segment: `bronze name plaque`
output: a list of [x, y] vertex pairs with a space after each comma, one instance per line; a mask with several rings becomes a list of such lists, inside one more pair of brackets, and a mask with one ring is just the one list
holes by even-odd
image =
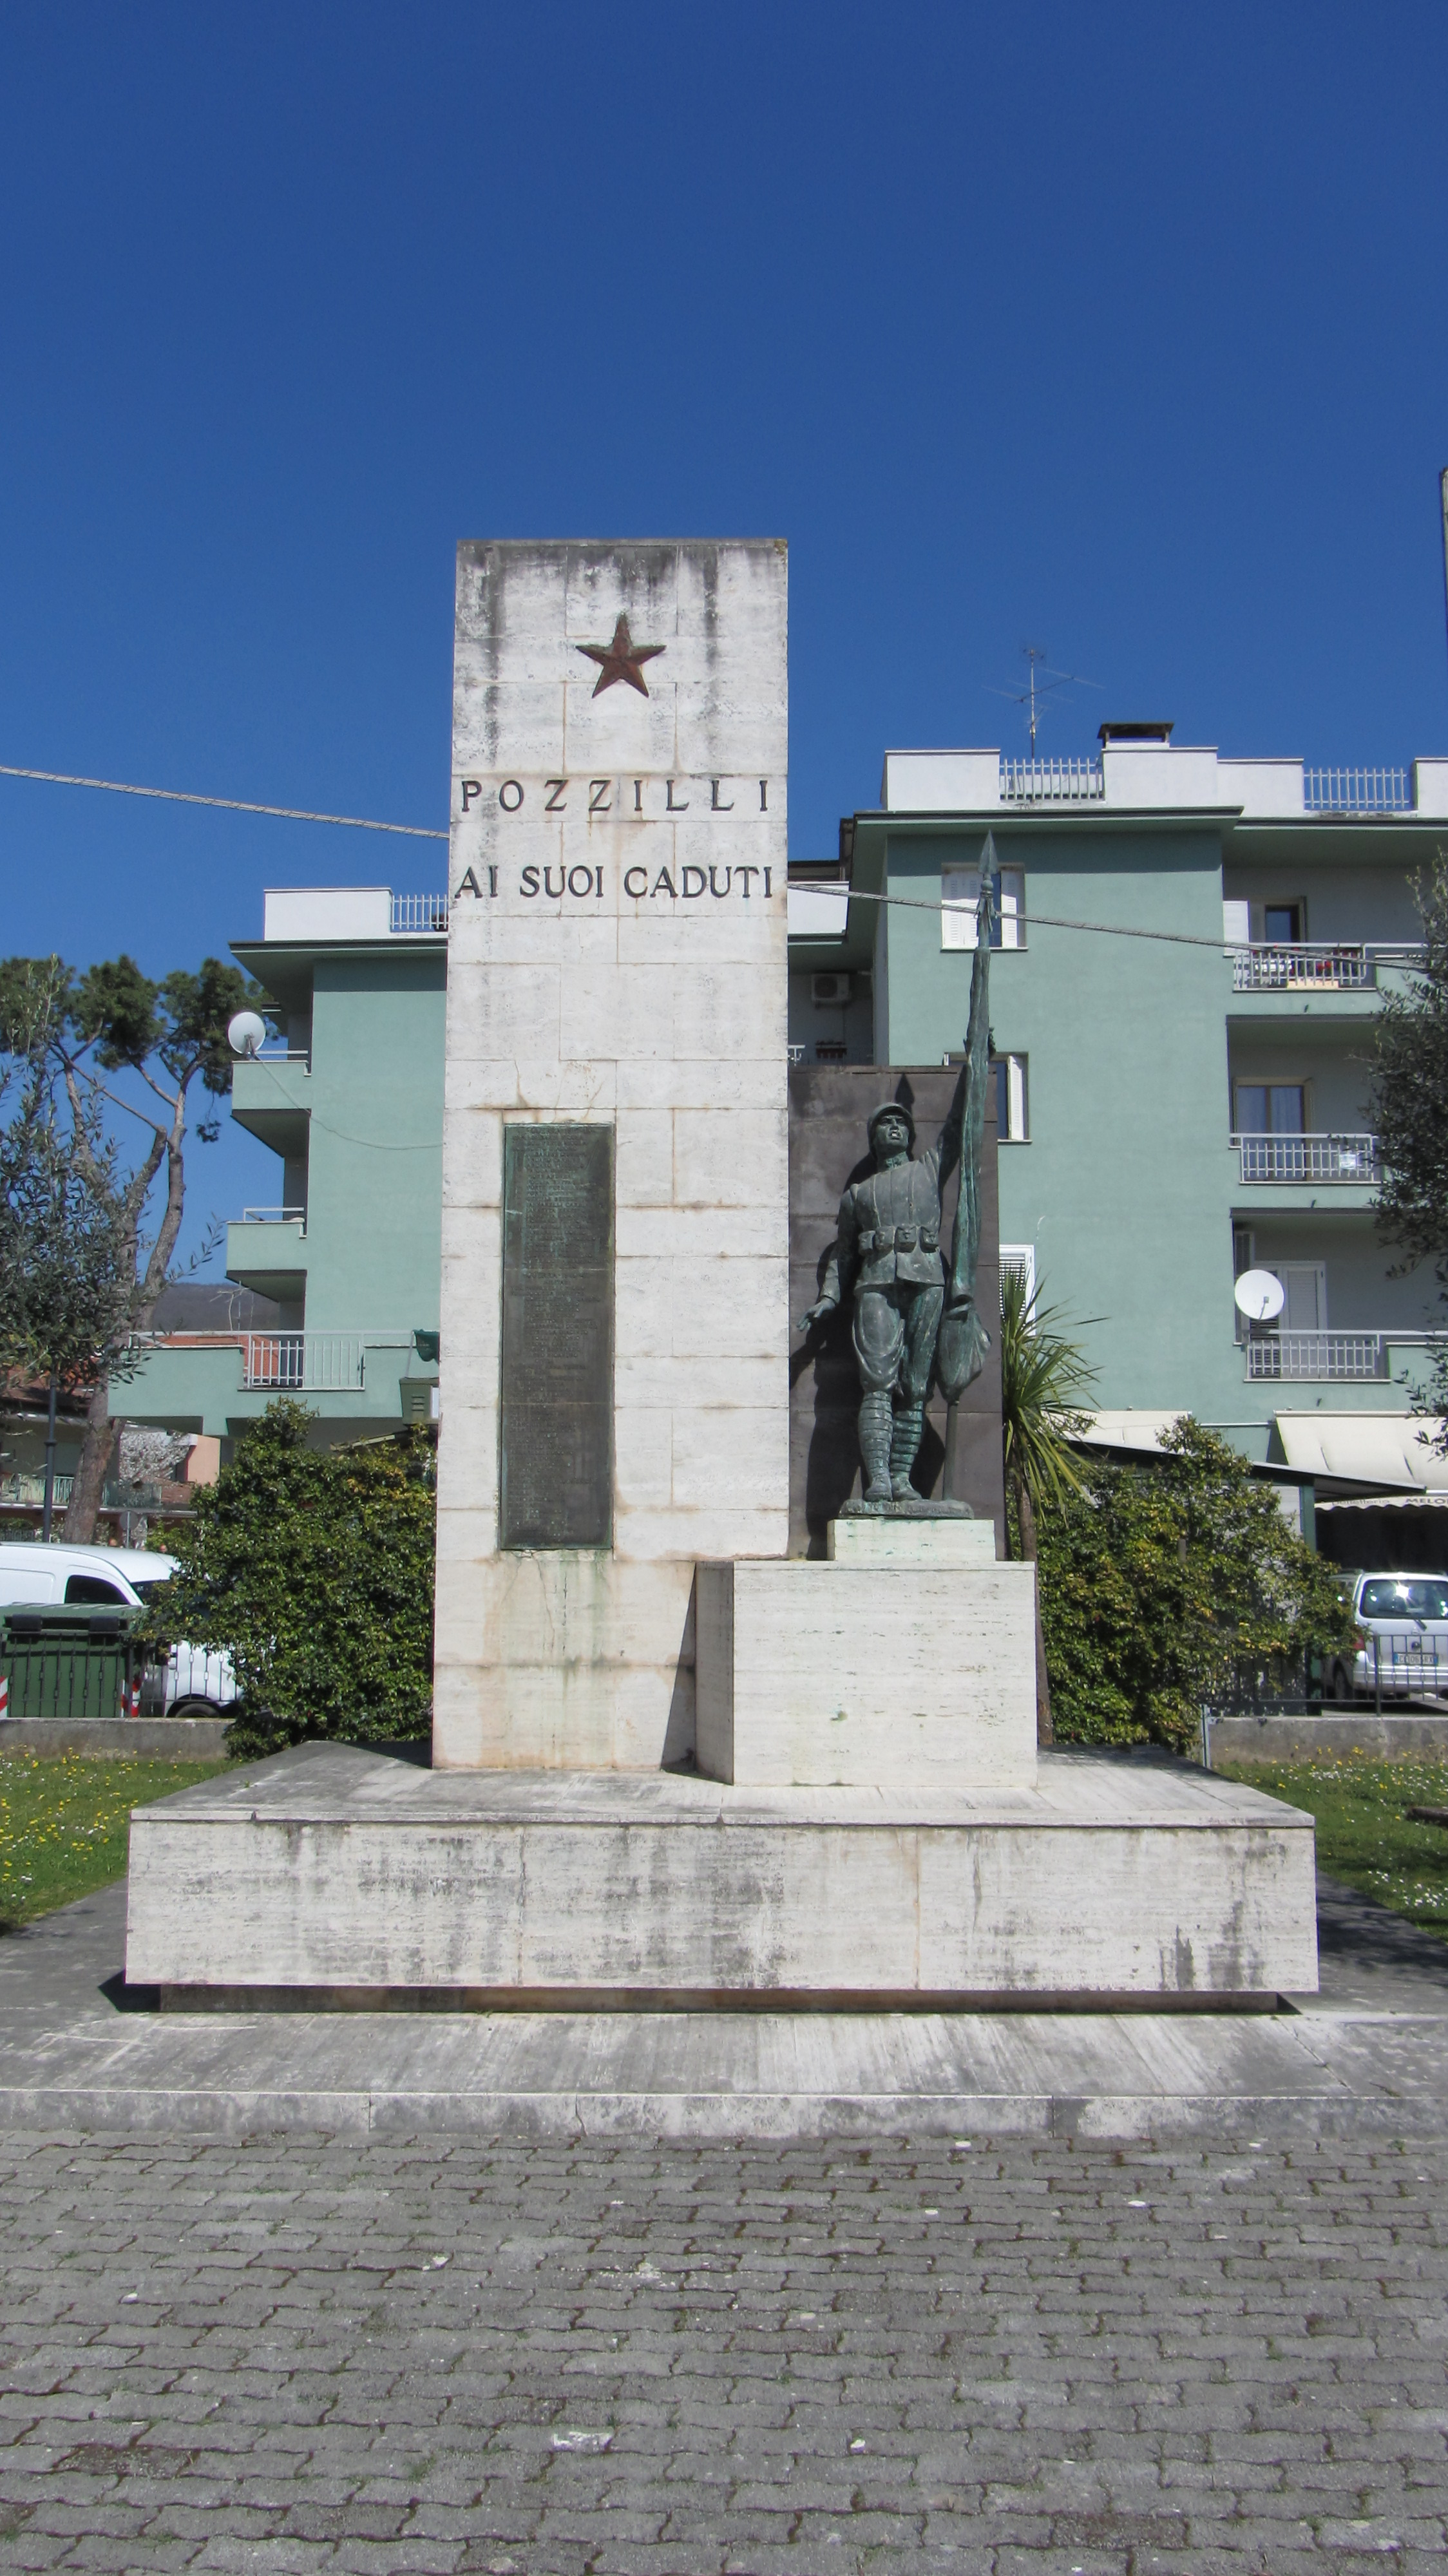
[[607, 1548], [611, 1543], [613, 1383], [613, 1128], [605, 1125], [508, 1123], [505, 1128], [500, 1450], [500, 1545], [505, 1548]]

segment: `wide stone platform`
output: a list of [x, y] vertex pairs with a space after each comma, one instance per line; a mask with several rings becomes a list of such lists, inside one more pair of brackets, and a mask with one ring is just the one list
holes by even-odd
[[745, 1789], [679, 1773], [438, 1773], [353, 1747], [307, 1746], [135, 1812], [132, 1828], [126, 1976], [177, 2004], [516, 2007], [960, 2007], [984, 2003], [1181, 2005], [1258, 2004], [1316, 1987], [1313, 1820], [1259, 1793], [1174, 1763], [1074, 1752], [1043, 1755], [1034, 1789], [890, 1793], [860, 1788]]

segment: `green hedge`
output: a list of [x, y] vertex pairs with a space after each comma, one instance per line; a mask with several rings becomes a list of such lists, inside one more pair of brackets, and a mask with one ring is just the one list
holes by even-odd
[[341, 1451], [308, 1446], [312, 1414], [294, 1399], [278, 1399], [239, 1441], [234, 1459], [198, 1497], [195, 1519], [173, 1544], [180, 1570], [158, 1594], [144, 1624], [151, 1636], [227, 1648], [233, 1658], [243, 1698], [227, 1749], [248, 1755], [312, 1736], [371, 1742], [418, 1736], [430, 1723], [435, 1519], [432, 1438], [426, 1430]]

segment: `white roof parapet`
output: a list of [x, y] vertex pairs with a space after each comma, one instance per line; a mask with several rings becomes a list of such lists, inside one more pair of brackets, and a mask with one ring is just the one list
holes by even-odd
[[1431, 757], [1415, 760], [1412, 766], [1414, 810], [1421, 816], [1432, 819], [1448, 819], [1448, 758]]
[[884, 811], [951, 813], [996, 808], [1000, 803], [1000, 751], [996, 748], [985, 750], [886, 751], [880, 799]]
[[1121, 809], [1209, 808], [1227, 801], [1218, 779], [1218, 758], [1215, 748], [1176, 748], [1158, 741], [1108, 742], [1103, 745], [1102, 760], [1105, 805]]
[[264, 893], [263, 941], [302, 944], [313, 942], [366, 939], [387, 940], [391, 935], [392, 897], [388, 886], [266, 889]]
[[1270, 758], [1224, 759], [1216, 755], [1216, 801], [1241, 807], [1246, 818], [1300, 817], [1305, 813], [1304, 762], [1300, 759]]
[[842, 938], [846, 930], [850, 888], [846, 882], [812, 884], [795, 882], [789, 885], [787, 896], [788, 934], [791, 939]]
[[1359, 819], [1397, 814], [1448, 821], [1448, 758], [1423, 758], [1411, 764], [1411, 797], [1404, 768], [1311, 768], [1298, 757], [1222, 758], [1215, 747], [1174, 745], [1157, 733], [1138, 737], [1106, 735], [1099, 762], [1061, 758], [1018, 760], [991, 749], [888, 751], [884, 761], [880, 803], [885, 813], [956, 814], [1092, 804], [1116, 811], [1240, 813], [1245, 820], [1288, 820], [1323, 814]]

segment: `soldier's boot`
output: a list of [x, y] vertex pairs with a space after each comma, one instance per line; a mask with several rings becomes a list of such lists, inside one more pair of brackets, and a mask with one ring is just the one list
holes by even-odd
[[899, 1501], [916, 1498], [910, 1474], [922, 1442], [924, 1409], [923, 1402], [900, 1407], [894, 1414], [889, 1456], [890, 1479], [892, 1498]]
[[871, 1503], [885, 1503], [892, 1499], [891, 1468], [892, 1417], [890, 1396], [886, 1393], [870, 1392], [863, 1397], [859, 1412], [858, 1435], [865, 1474], [864, 1501]]

